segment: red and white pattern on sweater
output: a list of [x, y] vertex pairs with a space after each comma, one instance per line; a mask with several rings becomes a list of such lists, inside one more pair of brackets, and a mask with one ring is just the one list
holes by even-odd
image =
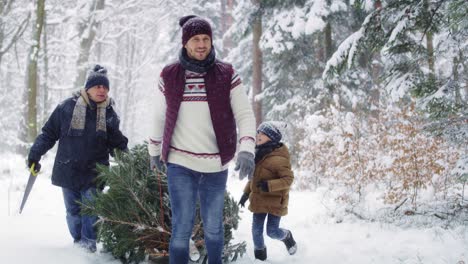
[[[170, 148], [169, 154], [167, 158], [167, 162], [177, 164], [201, 172], [217, 172], [227, 169], [227, 164], [222, 165], [218, 147], [215, 139], [215, 135], [210, 114], [208, 103], [206, 96], [205, 75], [192, 72], [186, 71], [186, 83], [184, 89], [184, 97], [179, 110], [177, 123], [172, 136], [169, 148]], [[230, 101], [239, 131], [239, 142], [238, 151], [247, 151], [254, 154], [255, 142], [255, 120], [246, 92], [236, 71], [234, 71], [231, 81]], [[166, 103], [164, 96], [158, 96], [155, 102], [156, 107], [155, 122], [148, 146], [148, 149], [151, 155], [160, 155], [161, 147], [161, 141], [163, 136], [165, 119]], [[165, 95], [165, 87], [163, 78], [159, 78], [158, 89], [161, 94]]]
[[[206, 88], [205, 84], [205, 80], [204, 80], [206, 73], [199, 73], [193, 72], [186, 70], [185, 74], [186, 80], [182, 102], [207, 102]], [[231, 90], [237, 87], [241, 84], [241, 79], [235, 70], [231, 79]], [[165, 92], [165, 87], [163, 78], [160, 78], [158, 87], [164, 95]]]
[[177, 152], [194, 157], [198, 158], [209, 159], [220, 159], [220, 154], [218, 153], [196, 153], [181, 149], [175, 148], [177, 147], [170, 146], [170, 149]]

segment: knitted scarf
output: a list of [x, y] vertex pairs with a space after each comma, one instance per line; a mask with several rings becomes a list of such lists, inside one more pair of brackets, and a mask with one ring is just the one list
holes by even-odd
[[84, 130], [86, 119], [86, 109], [88, 105], [92, 109], [97, 106], [96, 131], [98, 136], [105, 138], [107, 134], [106, 131], [106, 108], [110, 105], [112, 100], [108, 97], [104, 102], [99, 103], [95, 103], [90, 100], [84, 88], [73, 95], [78, 96], [79, 97], [75, 106], [73, 112], [71, 123], [68, 135], [71, 136], [82, 136]]
[[189, 57], [185, 48], [182, 48], [180, 53], [179, 56], [179, 60], [182, 66], [185, 70], [187, 70], [198, 73], [202, 73], [206, 72], [214, 65], [216, 56], [214, 46], [212, 46], [211, 50], [206, 59], [202, 61], [196, 60]]
[[270, 141], [261, 145], [257, 145], [255, 148], [255, 161], [256, 165], [260, 160], [262, 160], [264, 156], [270, 153], [274, 150], [284, 145], [283, 144], [283, 143], [275, 141]]

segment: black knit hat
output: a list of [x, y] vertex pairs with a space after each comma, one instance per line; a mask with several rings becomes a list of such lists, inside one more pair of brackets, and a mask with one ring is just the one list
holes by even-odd
[[107, 75], [107, 70], [103, 67], [97, 64], [93, 67], [93, 69], [89, 71], [87, 79], [85, 85], [85, 90], [87, 90], [97, 85], [102, 85], [108, 88], [109, 90], [109, 81]]
[[185, 16], [181, 18], [180, 17], [179, 24], [182, 28], [182, 43], [185, 47], [185, 45], [189, 40], [192, 37], [199, 34], [204, 34], [209, 35], [212, 40], [212, 30], [210, 25], [209, 22], [202, 18], [194, 15], [188, 15], [190, 16]]
[[257, 130], [257, 132], [261, 132], [267, 136], [273, 141], [276, 142], [280, 142], [282, 138], [282, 134], [279, 129], [277, 124], [274, 123], [276, 122], [268, 121], [260, 124]]

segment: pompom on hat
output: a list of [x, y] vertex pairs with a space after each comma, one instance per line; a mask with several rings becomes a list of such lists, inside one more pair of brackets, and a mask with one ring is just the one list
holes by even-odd
[[100, 65], [96, 64], [93, 68], [88, 74], [88, 76], [85, 85], [85, 90], [87, 90], [93, 87], [98, 85], [102, 85], [108, 88], [109, 89], [110, 88], [109, 84], [109, 80], [107, 76], [107, 69], [103, 67]]
[[212, 29], [210, 23], [204, 19], [200, 17], [193, 15], [188, 15], [190, 16], [185, 16], [181, 18], [180, 17], [179, 24], [182, 28], [182, 43], [184, 46], [188, 42], [190, 38], [196, 35], [203, 34], [209, 35], [212, 40]]

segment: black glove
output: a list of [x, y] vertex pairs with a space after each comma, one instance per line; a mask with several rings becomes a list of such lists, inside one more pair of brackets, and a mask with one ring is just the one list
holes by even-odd
[[263, 181], [263, 180], [257, 183], [257, 187], [261, 189], [264, 192], [269, 192], [268, 181]]
[[236, 171], [240, 170], [239, 172], [239, 176], [240, 180], [241, 180], [247, 176], [250, 180], [251, 178], [255, 168], [254, 155], [251, 153], [246, 151], [242, 151], [238, 153], [237, 161], [236, 162], [236, 166], [234, 170]]
[[164, 171], [165, 171], [164, 165], [160, 159], [160, 156], [150, 156], [150, 169], [153, 170], [157, 169], [159, 172]]
[[37, 173], [40, 171], [41, 167], [41, 165], [38, 160], [30, 159], [28, 159], [27, 163], [28, 169], [32, 169], [31, 168], [34, 164], [34, 172]]
[[247, 193], [243, 193], [243, 194], [238, 204], [242, 207], [246, 206], [245, 205], [245, 202], [248, 200], [249, 196], [249, 194]]

